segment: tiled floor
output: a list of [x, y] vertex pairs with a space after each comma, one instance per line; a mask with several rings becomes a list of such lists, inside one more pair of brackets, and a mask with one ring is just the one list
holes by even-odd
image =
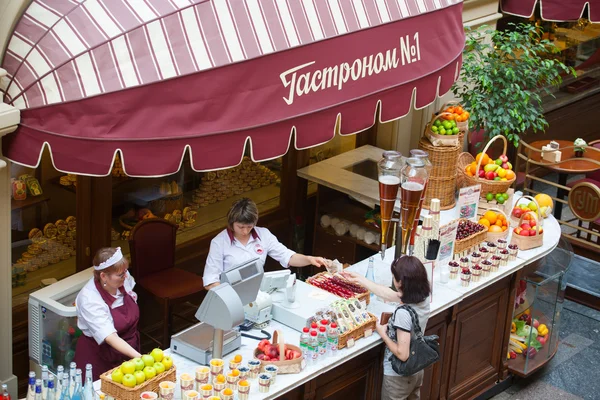
[[600, 399], [600, 377], [598, 373], [600, 366], [600, 312], [567, 300], [564, 304], [562, 315], [561, 328], [559, 334], [561, 339], [558, 351], [553, 360], [543, 369], [526, 379], [515, 379], [514, 383], [504, 392], [492, 398], [494, 400], [542, 400], [565, 399]]

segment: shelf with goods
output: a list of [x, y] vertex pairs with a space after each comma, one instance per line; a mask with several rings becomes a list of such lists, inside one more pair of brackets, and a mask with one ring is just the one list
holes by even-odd
[[36, 206], [42, 203], [49, 201], [50, 199], [49, 195], [44, 194], [37, 196], [29, 196], [24, 200], [19, 200], [11, 199], [11, 211], [20, 210], [26, 209], [31, 207]]

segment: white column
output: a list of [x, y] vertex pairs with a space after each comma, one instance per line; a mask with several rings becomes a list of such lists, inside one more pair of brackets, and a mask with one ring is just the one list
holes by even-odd
[[13, 341], [12, 338], [12, 302], [11, 249], [11, 219], [10, 172], [10, 166], [9, 162], [0, 157], [0, 322], [0, 371], [0, 382], [8, 384], [11, 398], [17, 399], [17, 379], [12, 372], [12, 365], [13, 361], [12, 350]]

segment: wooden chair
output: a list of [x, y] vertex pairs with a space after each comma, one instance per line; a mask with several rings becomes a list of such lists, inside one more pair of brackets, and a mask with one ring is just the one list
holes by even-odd
[[137, 284], [157, 300], [162, 307], [163, 321], [162, 349], [168, 349], [170, 341], [172, 324], [172, 306], [187, 301], [192, 296], [204, 290], [203, 279], [195, 274], [175, 267], [176, 232], [177, 226], [170, 222], [163, 219], [154, 218], [142, 221], [135, 226], [130, 236], [130, 246], [133, 274]]

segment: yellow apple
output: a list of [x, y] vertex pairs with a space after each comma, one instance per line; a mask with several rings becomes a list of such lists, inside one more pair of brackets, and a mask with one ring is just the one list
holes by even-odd
[[165, 369], [165, 370], [169, 370], [173, 365], [173, 361], [171, 357], [167, 356], [165, 356], [161, 362], [164, 365]]

